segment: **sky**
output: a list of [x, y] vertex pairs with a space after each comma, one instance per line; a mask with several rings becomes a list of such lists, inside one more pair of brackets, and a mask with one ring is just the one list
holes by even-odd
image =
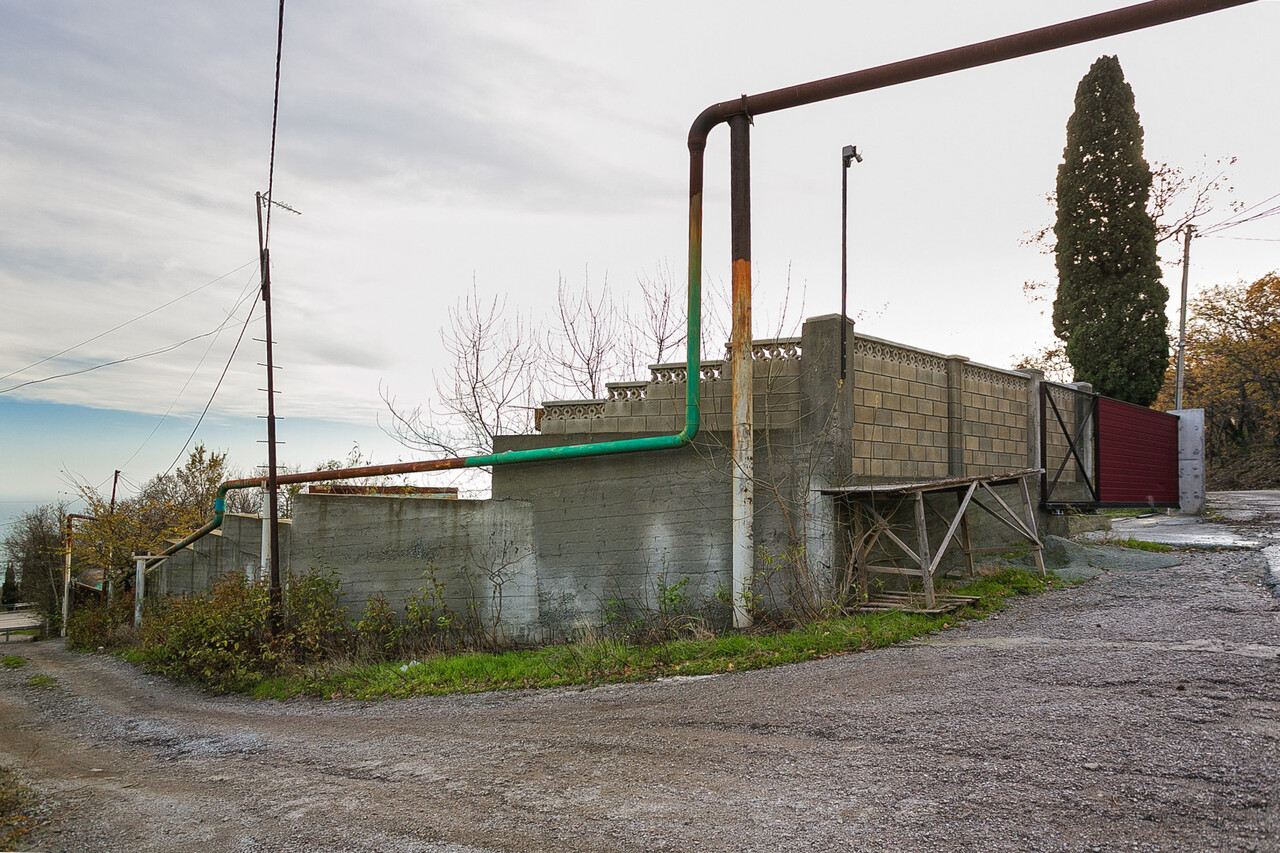
[[[889, 3], [646, 0], [434, 3], [318, 0], [286, 5], [273, 195], [302, 215], [276, 209], [270, 226], [281, 462], [306, 468], [353, 451], [378, 464], [422, 457], [388, 437], [384, 391], [406, 405], [428, 404], [448, 360], [441, 341], [449, 311], [471, 290], [533, 317], [546, 312], [561, 279], [633, 299], [639, 279], [672, 270], [683, 288], [687, 229], [688, 125], [709, 104], [1119, 8], [1118, 1], [905, 0]], [[267, 190], [278, 9], [271, 2], [0, 1], [0, 505], [0, 526], [35, 503], [73, 497], [78, 483], [108, 490], [119, 468], [123, 495], [181, 458], [188, 438], [225, 451], [242, 472], [265, 461], [261, 309], [230, 358], [257, 285], [255, 192]], [[1250, 206], [1280, 192], [1274, 91], [1280, 75], [1280, 1], [1264, 0], [1236, 9], [1010, 62], [756, 118], [751, 134], [756, 335], [771, 335], [785, 320], [839, 311], [841, 148], [854, 143], [866, 159], [850, 169], [850, 306], [861, 332], [1002, 367], [1052, 340], [1045, 305], [1027, 300], [1023, 282], [1053, 280], [1052, 259], [1023, 242], [1052, 218], [1051, 193], [1076, 85], [1098, 55], [1117, 54], [1136, 95], [1149, 159], [1187, 167], [1233, 155], [1232, 197]], [[1280, 267], [1280, 220], [1271, 218], [1193, 243], [1191, 289], [1251, 280]], [[729, 280], [727, 130], [718, 127], [707, 146], [705, 288], [722, 292]], [[1164, 281], [1176, 291], [1181, 271], [1168, 267]]]

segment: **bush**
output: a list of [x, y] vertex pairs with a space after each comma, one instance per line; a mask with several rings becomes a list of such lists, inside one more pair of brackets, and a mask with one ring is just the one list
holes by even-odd
[[137, 637], [132, 627], [134, 608], [133, 598], [120, 596], [110, 603], [95, 601], [79, 604], [70, 615], [67, 628], [67, 643], [70, 648], [85, 651], [93, 651], [100, 647], [108, 649], [128, 648], [136, 643]]
[[333, 573], [312, 572], [287, 578], [279, 630], [273, 634], [268, 623], [269, 589], [264, 581], [250, 582], [241, 575], [225, 575], [207, 595], [167, 599], [149, 607], [144, 617], [140, 640], [143, 660], [151, 671], [168, 676], [196, 681], [216, 691], [246, 690], [269, 676], [317, 661], [334, 652], [344, 651], [350, 644], [351, 630], [339, 605], [339, 584]]

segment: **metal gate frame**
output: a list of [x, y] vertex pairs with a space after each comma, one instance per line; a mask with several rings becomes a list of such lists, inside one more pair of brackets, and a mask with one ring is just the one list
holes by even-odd
[[[1040, 466], [1045, 471], [1041, 481], [1041, 506], [1048, 510], [1139, 507], [1178, 508], [1178, 501], [1137, 500], [1127, 501], [1103, 500], [1107, 474], [1102, 465], [1101, 439], [1106, 431], [1100, 412], [1100, 401], [1106, 399], [1101, 395], [1058, 383], [1040, 382]], [[1089, 500], [1056, 499], [1054, 494], [1067, 467], [1073, 461], [1088, 491]], [[1068, 425], [1067, 420], [1050, 392], [1055, 388], [1085, 399], [1074, 428]], [[1051, 467], [1048, 458], [1049, 423], [1051, 418], [1067, 441], [1067, 452], [1056, 466]], [[1151, 411], [1153, 415], [1177, 417], [1171, 414]], [[1177, 461], [1176, 446], [1173, 462], [1176, 471]], [[1112, 401], [1127, 406], [1133, 405], [1120, 401]]]

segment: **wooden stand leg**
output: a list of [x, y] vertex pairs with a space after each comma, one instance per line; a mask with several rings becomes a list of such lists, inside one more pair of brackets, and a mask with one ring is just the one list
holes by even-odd
[[976, 572], [971, 543], [968, 520], [967, 521], [967, 512], [961, 516], [961, 545], [964, 555], [966, 563], [968, 577], [974, 577]]
[[1043, 547], [1038, 534], [1038, 529], [1035, 514], [1035, 510], [1031, 502], [1025, 475], [1019, 479], [1024, 508], [1027, 527], [1032, 536], [1032, 544], [1035, 562], [1040, 575], [1044, 577], [1047, 573], [1043, 558]]
[[915, 522], [917, 529], [917, 536], [919, 565], [921, 570], [926, 608], [931, 609], [935, 608], [935, 598], [931, 566], [924, 499], [922, 492], [916, 491], [915, 496]]

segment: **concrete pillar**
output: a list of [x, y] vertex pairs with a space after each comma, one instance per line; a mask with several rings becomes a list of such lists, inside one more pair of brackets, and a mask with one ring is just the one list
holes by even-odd
[[1026, 468], [1041, 468], [1041, 419], [1040, 404], [1041, 384], [1044, 380], [1045, 375], [1043, 371], [1036, 369], [1031, 368], [1018, 371], [1028, 376], [1028, 381], [1026, 398], [1027, 406], [1027, 447]]
[[965, 477], [964, 446], [965, 418], [964, 395], [964, 365], [970, 359], [957, 355], [948, 355], [946, 359], [947, 385], [948, 441], [948, 477]]
[[1178, 434], [1179, 514], [1198, 515], [1203, 513], [1206, 501], [1205, 430], [1205, 417], [1203, 409], [1183, 409], [1170, 412], [1179, 417]]

